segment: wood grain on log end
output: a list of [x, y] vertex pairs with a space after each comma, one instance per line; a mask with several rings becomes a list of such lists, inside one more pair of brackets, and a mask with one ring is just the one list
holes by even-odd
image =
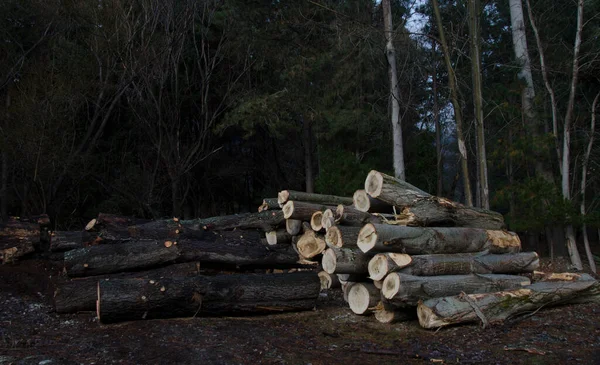
[[353, 312], [360, 315], [369, 314], [378, 309], [382, 309], [381, 297], [380, 290], [375, 287], [373, 283], [357, 283], [351, 286], [348, 293], [348, 304]]
[[359, 211], [368, 212], [370, 208], [370, 201], [368, 195], [366, 191], [361, 189], [356, 191], [355, 192], [353, 196], [354, 207]]
[[337, 264], [337, 260], [335, 252], [331, 249], [328, 249], [323, 252], [322, 263], [323, 271], [324, 269], [327, 273], [331, 274], [335, 273], [336, 266]]
[[87, 231], [89, 231], [93, 229], [95, 225], [97, 220], [95, 218], [91, 220], [86, 224], [85, 229]]
[[342, 247], [341, 234], [340, 230], [337, 226], [333, 226], [328, 229], [326, 234], [325, 237], [326, 242], [328, 246], [339, 247], [337, 248]]
[[377, 232], [374, 225], [370, 223], [368, 223], [360, 230], [358, 235], [357, 246], [365, 253], [369, 252], [375, 245], [377, 240]]
[[395, 269], [403, 268], [411, 264], [412, 260], [411, 256], [407, 254], [395, 253], [376, 254], [369, 262], [369, 275], [371, 279], [376, 280], [383, 280], [388, 273], [393, 269], [391, 266], [393, 265]]
[[365, 191], [371, 196], [376, 198], [381, 194], [381, 190], [383, 185], [383, 176], [378, 172], [374, 170], [369, 172], [365, 181]]
[[341, 285], [340, 281], [337, 276], [338, 275], [330, 274], [324, 271], [320, 271], [318, 274], [319, 277], [321, 282], [321, 290], [336, 288], [340, 287]]
[[320, 232], [323, 228], [322, 221], [323, 216], [323, 212], [319, 211], [317, 211], [312, 214], [310, 221], [311, 228], [316, 232]]
[[278, 201], [280, 207], [282, 207], [288, 202], [289, 196], [290, 194], [288, 190], [283, 190], [278, 193], [277, 201]]
[[383, 282], [383, 286], [381, 290], [382, 295], [387, 299], [392, 299], [399, 292], [401, 283], [400, 282], [400, 276], [394, 273], [390, 273], [390, 274], [386, 276]]
[[288, 201], [283, 205], [282, 210], [284, 214], [284, 218], [287, 219], [289, 219], [292, 215], [294, 211], [294, 202], [292, 201]]

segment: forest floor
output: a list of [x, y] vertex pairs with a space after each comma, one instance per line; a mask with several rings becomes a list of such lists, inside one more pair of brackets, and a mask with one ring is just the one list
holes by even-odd
[[[600, 304], [573, 305], [547, 309], [483, 329], [477, 324], [449, 327], [434, 331], [421, 329], [416, 320], [397, 324], [381, 324], [373, 318], [354, 315], [343, 301], [340, 289], [322, 292], [315, 311], [264, 316], [154, 320], [131, 322], [113, 325], [100, 325], [92, 312], [73, 315], [59, 315], [53, 312], [52, 300], [53, 282], [63, 279], [61, 269], [44, 260], [32, 259], [15, 264], [0, 266], [0, 364], [294, 364], [567, 364], [600, 364]], [[556, 265], [547, 269], [558, 272], [563, 270]]]

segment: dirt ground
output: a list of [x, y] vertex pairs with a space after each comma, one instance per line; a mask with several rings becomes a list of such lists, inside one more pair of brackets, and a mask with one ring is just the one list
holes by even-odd
[[[114, 325], [100, 325], [92, 312], [73, 315], [59, 315], [53, 312], [52, 302], [53, 282], [63, 279], [60, 267], [42, 259], [30, 259], [16, 264], [0, 266], [0, 364], [293, 364], [578, 364], [600, 364], [600, 303], [546, 309], [484, 329], [477, 325], [466, 325], [445, 328], [435, 331], [421, 329], [416, 320], [397, 324], [380, 324], [372, 317], [354, 315], [346, 306], [338, 289], [322, 292], [315, 311], [265, 316], [155, 320], [131, 322]], [[561, 267], [549, 267], [558, 272]]]

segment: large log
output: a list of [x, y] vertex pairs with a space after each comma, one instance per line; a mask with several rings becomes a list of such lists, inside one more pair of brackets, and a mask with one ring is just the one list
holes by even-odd
[[327, 231], [325, 238], [327, 245], [339, 248], [344, 247], [350, 248], [357, 247], [358, 234], [359, 234], [361, 228], [352, 226], [331, 226]]
[[38, 223], [26, 222], [22, 222], [16, 219], [9, 219], [6, 223], [0, 224], [0, 261], [3, 263], [10, 263], [16, 261], [17, 259], [33, 252], [41, 249], [40, 244], [40, 226]]
[[347, 296], [350, 309], [356, 314], [363, 315], [370, 314], [377, 310], [382, 308], [383, 304], [382, 305], [381, 293], [379, 289], [374, 286], [374, 284], [365, 282], [361, 283], [356, 283], [350, 287]]
[[96, 307], [98, 282], [104, 280], [124, 279], [125, 278], [159, 279], [176, 277], [197, 275], [201, 272], [199, 263], [191, 262], [171, 265], [149, 271], [139, 272], [131, 272], [100, 276], [73, 279], [67, 282], [62, 283], [57, 286], [54, 293], [54, 302], [56, 313], [73, 313], [85, 311], [95, 311]]
[[383, 284], [382, 293], [389, 303], [398, 306], [416, 306], [419, 301], [425, 300], [438, 297], [457, 295], [463, 292], [468, 294], [500, 291], [503, 290], [520, 288], [531, 283], [527, 277], [510, 275], [490, 274], [452, 275], [421, 277], [394, 272], [387, 275]]
[[417, 312], [420, 325], [425, 328], [435, 328], [455, 324], [482, 321], [484, 326], [490, 323], [502, 321], [515, 315], [536, 310], [540, 308], [571, 303], [600, 302], [600, 284], [591, 278], [588, 280], [567, 282], [569, 281], [538, 282], [515, 290], [478, 294], [466, 294], [426, 300], [418, 305]]
[[356, 249], [340, 248], [329, 248], [323, 253], [322, 266], [325, 271], [331, 274], [335, 273], [338, 274], [362, 274], [368, 272], [368, 265], [371, 255], [365, 254]]
[[368, 195], [366, 191], [361, 189], [356, 191], [353, 196], [353, 206], [358, 210], [363, 212], [378, 213], [393, 213], [393, 206], [378, 199], [372, 197]]
[[372, 197], [383, 201], [400, 208], [397, 220], [407, 225], [418, 226], [454, 226], [489, 229], [496, 230], [504, 228], [505, 224], [501, 214], [491, 211], [462, 205], [444, 198], [433, 196], [419, 189], [408, 183], [374, 170], [368, 174], [365, 183], [365, 190]]
[[340, 204], [336, 207], [335, 212], [335, 222], [340, 224], [347, 225], [356, 225], [360, 226], [366, 223], [382, 223], [383, 221], [382, 217], [378, 216], [365, 212], [360, 211], [351, 206], [345, 206]]
[[478, 252], [487, 250], [491, 253], [514, 253], [519, 252], [521, 247], [519, 237], [511, 232], [495, 230], [488, 230], [473, 228], [445, 227], [414, 227], [379, 224], [366, 224], [360, 231], [357, 243], [358, 247], [364, 252], [393, 252], [413, 254], [461, 253]]
[[284, 219], [295, 219], [305, 221], [310, 221], [314, 212], [318, 211], [323, 211], [327, 209], [331, 209], [334, 207], [330, 206], [321, 204], [298, 201], [288, 201], [282, 208]]
[[84, 247], [94, 244], [98, 238], [98, 234], [94, 232], [84, 231], [54, 231], [51, 235], [51, 243], [50, 250], [53, 252], [62, 252]]
[[317, 233], [310, 229], [306, 229], [304, 233], [298, 240], [296, 243], [296, 247], [299, 254], [302, 258], [307, 259], [311, 259], [320, 254], [325, 250], [326, 246], [325, 240], [322, 235]]
[[348, 205], [353, 203], [352, 198], [329, 195], [302, 192], [290, 190], [284, 190], [278, 193], [278, 204], [282, 207], [289, 201], [297, 201], [320, 204], [321, 205], [332, 205], [343, 204]]
[[97, 312], [99, 320], [103, 323], [112, 323], [121, 321], [161, 318], [204, 316], [208, 315], [274, 313], [289, 311], [311, 310], [315, 306], [320, 290], [320, 280], [316, 273], [302, 272], [290, 274], [247, 274], [207, 276], [150, 280], [144, 279], [124, 279], [105, 281], [100, 281], [98, 287], [98, 305]]
[[137, 271], [172, 263], [196, 261], [229, 264], [240, 266], [254, 266], [280, 268], [294, 267], [299, 258], [290, 245], [279, 245], [269, 246], [261, 243], [259, 233], [255, 232], [251, 236], [248, 231], [242, 234], [238, 232], [205, 232], [204, 237], [192, 239], [184, 239], [176, 241], [164, 240], [147, 240], [133, 241], [115, 245], [99, 245], [65, 252], [64, 262], [67, 274], [72, 277], [99, 275], [125, 271]]
[[512, 254], [502, 254], [498, 255], [477, 253], [451, 254], [417, 255], [409, 256], [408, 261], [400, 254], [388, 253], [375, 255], [369, 264], [369, 275], [374, 280], [382, 280], [389, 272], [399, 272], [405, 274], [419, 276], [452, 275], [469, 274], [469, 273], [486, 274], [496, 273], [513, 274], [532, 272], [539, 267], [539, 258], [536, 252], [524, 252]]

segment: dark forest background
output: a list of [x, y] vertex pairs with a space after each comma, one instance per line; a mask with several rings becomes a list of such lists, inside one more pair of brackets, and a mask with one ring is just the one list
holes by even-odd
[[[283, 189], [304, 190], [313, 183], [315, 192], [349, 196], [363, 186], [366, 175], [372, 168], [392, 174], [392, 129], [389, 120], [389, 84], [381, 3], [376, 1], [98, 0], [3, 0], [0, 4], [0, 134], [1, 165], [0, 210], [1, 217], [49, 213], [54, 228], [79, 229], [99, 212], [154, 218], [173, 216], [188, 218], [255, 211], [261, 201]], [[504, 213], [509, 229], [525, 233], [543, 254], [548, 249], [544, 240], [550, 238], [556, 255], [566, 253], [561, 227], [572, 223], [580, 235], [584, 222], [589, 229], [593, 251], [599, 250], [597, 235], [600, 224], [600, 142], [591, 146], [582, 191], [582, 168], [590, 142], [599, 128], [592, 129], [593, 102], [600, 89], [600, 1], [586, 0], [571, 135], [570, 199], [561, 194], [561, 174], [554, 143], [562, 140], [563, 127], [553, 132], [551, 100], [542, 76], [538, 45], [542, 47], [559, 117], [565, 115], [572, 81], [573, 45], [577, 28], [577, 3], [564, 0], [530, 0], [529, 8], [538, 28], [541, 44], [536, 42], [527, 14], [525, 22], [536, 92], [535, 107], [541, 133], [531, 133], [521, 110], [523, 85], [513, 49], [509, 1], [482, 1], [479, 10], [485, 128], [491, 209]], [[426, 191], [464, 202], [453, 108], [449, 101], [448, 78], [430, 2], [392, 1], [407, 181]], [[466, 1], [440, 1], [440, 10], [460, 93], [472, 186], [477, 187], [476, 146]], [[535, 171], [539, 162], [551, 173], [548, 179]], [[424, 27], [407, 26], [417, 15]], [[439, 157], [443, 163], [441, 173], [435, 168]], [[436, 141], [436, 120], [440, 136]]]

